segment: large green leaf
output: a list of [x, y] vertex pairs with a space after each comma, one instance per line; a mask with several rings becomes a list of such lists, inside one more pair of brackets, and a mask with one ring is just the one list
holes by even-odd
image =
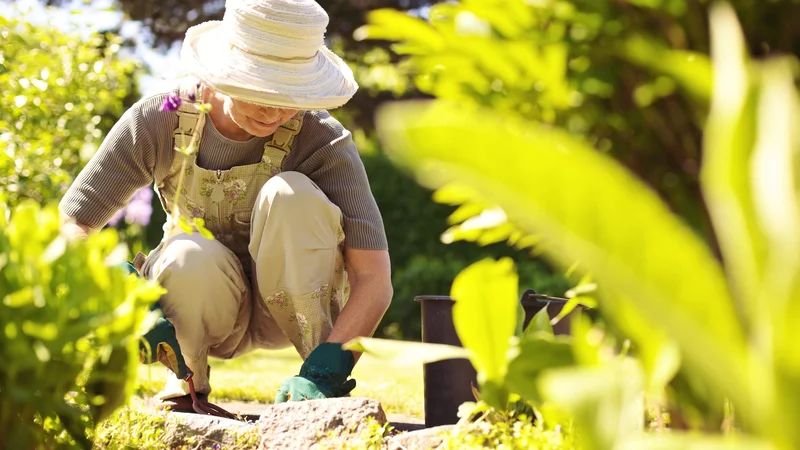
[[755, 364], [764, 371], [774, 369], [776, 384], [761, 383], [754, 387], [754, 400], [761, 403], [761, 410], [767, 413], [762, 418], [762, 424], [769, 434], [786, 437], [784, 442], [794, 447], [800, 445], [800, 431], [793, 425], [800, 421], [800, 353], [796, 344], [800, 338], [800, 101], [794, 86], [791, 67], [786, 60], [776, 60], [765, 64], [760, 72], [761, 92], [757, 107], [757, 138], [753, 152], [752, 176], [754, 204], [763, 233], [767, 254], [765, 261], [763, 285], [756, 298], [746, 300], [762, 311], [753, 317], [753, 329], [759, 345], [753, 348], [760, 353], [760, 360]]
[[472, 351], [472, 361], [478, 373], [478, 381], [483, 384], [489, 381], [502, 385], [507, 371], [510, 341], [516, 330], [518, 299], [518, 277], [514, 269], [513, 261], [509, 258], [504, 258], [497, 261], [486, 259], [473, 264], [462, 271], [454, 280], [451, 291], [451, 296], [455, 301], [453, 308], [453, 322], [463, 346]]
[[701, 175], [704, 190], [732, 284], [753, 338], [751, 376], [762, 381], [751, 384], [751, 407], [759, 432], [790, 448], [800, 445], [800, 433], [793, 424], [800, 420], [800, 355], [795, 344], [800, 337], [800, 199], [800, 103], [795, 85], [796, 60], [776, 59], [756, 64], [747, 59], [744, 40], [733, 9], [725, 5], [717, 5], [712, 11], [712, 56], [715, 67], [714, 93], [705, 135], [705, 161]]
[[[664, 205], [655, 194], [611, 159], [561, 131], [519, 120], [493, 111], [476, 109], [439, 101], [427, 103], [398, 103], [382, 109], [377, 118], [381, 140], [391, 158], [414, 171], [420, 183], [432, 188], [453, 184], [464, 187], [480, 202], [499, 205], [506, 213], [510, 221], [525, 232], [540, 235], [539, 247], [548, 259], [565, 268], [578, 261], [605, 291], [601, 305], [608, 317], [616, 318], [615, 305], [624, 304], [658, 332], [671, 336], [679, 346], [686, 362], [713, 380], [713, 385], [741, 405], [746, 397], [747, 376], [740, 368], [745, 367], [744, 337], [720, 266], [703, 242]], [[617, 324], [625, 331], [626, 323], [621, 321]]]
[[733, 10], [726, 6], [718, 6], [712, 16], [712, 57], [715, 69], [715, 76], [710, 115], [705, 128], [704, 159], [701, 175], [703, 189], [713, 221], [731, 283], [737, 297], [755, 323], [766, 310], [756, 306], [764, 275], [765, 243], [757, 222], [757, 218], [750, 185], [750, 159], [756, 136], [755, 124], [752, 119], [755, 109], [756, 94], [745, 59], [745, 44]]

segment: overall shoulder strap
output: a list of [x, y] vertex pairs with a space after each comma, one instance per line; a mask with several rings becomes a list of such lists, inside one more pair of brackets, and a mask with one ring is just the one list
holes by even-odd
[[[173, 135], [174, 139], [174, 146], [176, 150], [188, 147], [199, 121], [201, 112], [200, 112], [191, 104], [187, 102], [183, 102], [175, 113], [178, 117], [178, 126], [174, 131]], [[195, 144], [199, 146], [199, 137]]]
[[271, 171], [281, 171], [283, 160], [291, 151], [293, 142], [295, 137], [300, 131], [302, 127], [304, 112], [299, 112], [277, 129], [273, 134], [271, 139], [265, 144], [263, 161], [269, 165]]

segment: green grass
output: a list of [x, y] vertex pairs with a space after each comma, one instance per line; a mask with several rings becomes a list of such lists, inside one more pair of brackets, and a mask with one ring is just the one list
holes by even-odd
[[[210, 398], [211, 402], [226, 402], [233, 401], [271, 403], [279, 386], [285, 379], [298, 373], [302, 361], [292, 348], [276, 351], [257, 351], [232, 360], [210, 359], [212, 391]], [[367, 397], [380, 401], [386, 414], [401, 414], [423, 419], [423, 387], [421, 366], [389, 364], [364, 355], [356, 366], [353, 376], [357, 381], [357, 386], [351, 395], [357, 397]], [[159, 364], [140, 367], [138, 383], [141, 395], [151, 396], [162, 388], [168, 370]]]

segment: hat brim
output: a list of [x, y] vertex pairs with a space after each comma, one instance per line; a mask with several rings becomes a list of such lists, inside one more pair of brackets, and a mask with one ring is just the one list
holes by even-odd
[[308, 110], [334, 109], [346, 104], [359, 89], [351, 70], [343, 60], [324, 46], [310, 60], [294, 61], [263, 57], [245, 52], [231, 45], [224, 34], [221, 21], [210, 21], [192, 27], [187, 31], [181, 52], [182, 63], [189, 72], [218, 92], [248, 102], [278, 107]]

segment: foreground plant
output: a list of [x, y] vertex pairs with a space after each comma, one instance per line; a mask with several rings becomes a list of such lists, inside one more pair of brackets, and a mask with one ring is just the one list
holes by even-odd
[[60, 218], [55, 204], [43, 208], [33, 201], [27, 201], [10, 211], [0, 203], [0, 318], [3, 336], [0, 346], [0, 393], [0, 448], [52, 447], [69, 442], [83, 448], [90, 446], [86, 430], [94, 428], [128, 399], [132, 393], [138, 359], [138, 341], [149, 307], [164, 292], [158, 285], [127, 275], [117, 267], [126, 254], [114, 231], [106, 230], [80, 241], [70, 242], [60, 234]]
[[472, 405], [465, 405], [470, 414], [477, 415], [473, 421], [465, 422], [443, 434], [443, 442], [439, 448], [445, 450], [500, 448], [509, 449], [570, 450], [577, 448], [572, 430], [559, 424], [552, 424], [540, 419], [534, 424], [526, 414], [519, 414], [515, 411], [496, 411], [484, 403], [479, 402]]
[[[749, 61], [735, 15], [727, 5], [715, 5], [711, 16], [714, 81], [704, 141], [703, 187], [726, 266], [721, 265], [707, 245], [648, 188], [610, 158], [563, 131], [499, 113], [446, 102], [395, 105], [381, 112], [379, 123], [383, 141], [394, 160], [413, 171], [423, 185], [438, 189], [437, 200], [471, 206], [473, 211], [493, 207], [501, 209], [517, 236], [536, 236], [537, 247], [550, 262], [565, 269], [576, 264], [598, 284], [596, 295], [604, 317], [633, 342], [636, 359], [597, 352], [597, 334], [582, 319], [573, 324], [574, 339], [561, 360], [554, 339], [510, 341], [509, 318], [485, 313], [486, 308], [508, 311], [515, 300], [498, 280], [507, 269], [503, 263], [482, 262], [461, 275], [472, 278], [469, 290], [452, 286], [456, 304], [471, 305], [473, 328], [459, 327], [459, 315], [454, 311], [455, 326], [481, 376], [481, 392], [493, 404], [509, 390], [535, 402], [555, 404], [572, 416], [583, 448], [688, 448], [705, 445], [787, 449], [800, 448], [800, 431], [794, 426], [800, 418], [800, 353], [794, 348], [800, 333], [800, 101], [794, 82], [798, 63], [793, 57], [756, 63]], [[661, 393], [679, 369], [689, 384], [704, 387], [700, 402], [718, 408], [729, 401], [741, 430], [737, 437], [643, 434], [643, 393]], [[574, 356], [574, 367], [565, 356]]]

